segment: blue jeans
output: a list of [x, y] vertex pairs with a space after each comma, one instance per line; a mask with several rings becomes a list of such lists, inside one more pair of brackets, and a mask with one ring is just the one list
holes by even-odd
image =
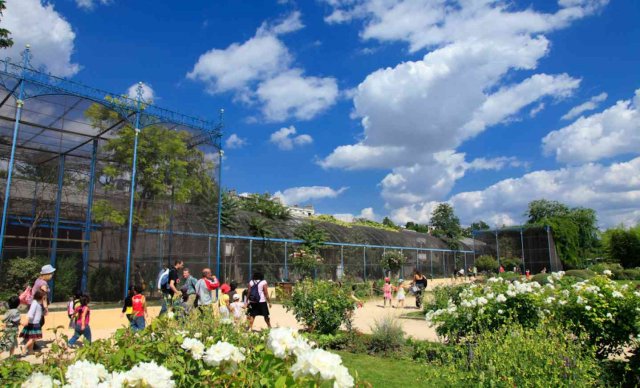
[[77, 324], [76, 325], [74, 334], [72, 337], [68, 342], [69, 345], [73, 346], [81, 336], [84, 336], [87, 343], [91, 344], [91, 331], [89, 326], [87, 325], [84, 330], [81, 330], [81, 325]]
[[144, 329], [146, 325], [145, 317], [144, 316], [140, 316], [138, 317], [132, 317], [132, 319], [130, 323], [130, 327], [134, 332], [139, 331]]

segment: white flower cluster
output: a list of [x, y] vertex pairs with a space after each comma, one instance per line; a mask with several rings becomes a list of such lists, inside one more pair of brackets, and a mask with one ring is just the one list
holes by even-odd
[[308, 351], [304, 352], [297, 356], [297, 361], [291, 368], [294, 377], [297, 378], [304, 376], [319, 377], [325, 380], [334, 380], [334, 388], [349, 388], [354, 386], [354, 380], [345, 366], [343, 366], [340, 356], [321, 349], [313, 349]]
[[181, 348], [190, 352], [192, 356], [195, 360], [199, 360], [203, 357], [205, 350], [205, 346], [202, 342], [197, 339], [193, 338], [185, 338], [181, 344]]
[[612, 272], [611, 270], [605, 269], [603, 272], [604, 275], [608, 276], [612, 276]]
[[239, 363], [245, 360], [244, 349], [239, 348], [227, 342], [219, 341], [206, 350], [203, 359], [205, 363], [211, 366], [223, 366], [227, 372], [232, 372], [236, 370], [238, 363]]
[[267, 347], [273, 352], [276, 357], [283, 359], [291, 355], [297, 355], [311, 350], [311, 346], [304, 337], [298, 334], [296, 330], [286, 327], [279, 328], [275, 328], [270, 330], [267, 341]]
[[[168, 369], [153, 362], [145, 363], [141, 363], [135, 366], [129, 372], [115, 372], [109, 373], [103, 365], [81, 360], [69, 366], [65, 375], [67, 383], [63, 388], [115, 388], [145, 386], [151, 388], [175, 388], [175, 383], [172, 379], [172, 374]], [[21, 384], [23, 388], [41, 387], [45, 388], [61, 386], [60, 382], [48, 376], [38, 372], [31, 375], [28, 380]]]

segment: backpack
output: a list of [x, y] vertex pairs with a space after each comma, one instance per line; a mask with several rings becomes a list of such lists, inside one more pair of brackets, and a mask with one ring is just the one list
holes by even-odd
[[169, 274], [170, 270], [171, 269], [161, 270], [158, 276], [157, 288], [160, 290], [168, 287], [169, 279]]
[[33, 299], [32, 287], [28, 286], [27, 286], [25, 290], [19, 295], [20, 304], [30, 305]]
[[262, 280], [257, 282], [254, 281], [252, 286], [251, 286], [248, 298], [250, 303], [259, 303], [260, 301], [259, 285], [262, 283]]

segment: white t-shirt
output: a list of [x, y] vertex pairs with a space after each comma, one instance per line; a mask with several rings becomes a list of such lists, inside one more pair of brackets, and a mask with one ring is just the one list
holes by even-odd
[[237, 301], [230, 304], [233, 314], [235, 318], [241, 318], [244, 305], [241, 301]]

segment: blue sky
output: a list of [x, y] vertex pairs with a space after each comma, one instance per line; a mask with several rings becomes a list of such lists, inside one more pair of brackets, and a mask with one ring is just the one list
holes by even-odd
[[635, 224], [640, 220], [640, 159], [637, 154], [640, 149], [640, 39], [640, 2], [624, 0], [503, 1], [489, 0], [429, 0], [205, 1], [173, 2], [109, 0], [8, 0], [2, 24], [12, 31], [16, 45], [6, 54], [15, 57], [26, 43], [32, 44], [36, 63], [47, 66], [50, 71], [107, 90], [124, 93], [139, 80], [146, 84], [148, 95], [156, 104], [189, 114], [216, 119], [219, 108], [225, 108], [226, 136], [225, 186], [243, 192], [271, 192], [289, 203], [312, 203], [320, 213], [335, 214], [344, 219], [360, 216], [376, 219], [389, 216], [397, 222], [426, 221], [437, 202], [450, 201], [465, 224], [481, 218], [493, 225], [520, 223], [528, 201], [545, 198], [597, 209], [601, 227], [622, 223]]

